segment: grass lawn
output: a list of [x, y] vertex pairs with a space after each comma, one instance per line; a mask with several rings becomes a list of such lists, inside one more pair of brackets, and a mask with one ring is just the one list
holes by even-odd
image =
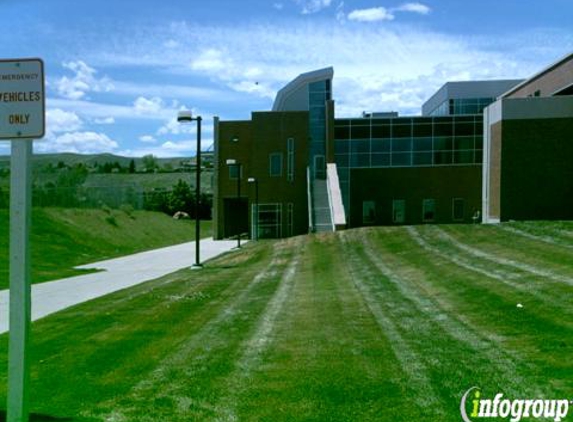
[[[77, 421], [460, 421], [460, 398], [471, 386], [479, 386], [485, 399], [501, 392], [509, 399], [524, 398], [570, 399], [573, 388], [573, 243], [567, 234], [573, 232], [573, 224], [515, 224], [499, 226], [428, 226], [361, 229], [322, 235], [304, 236], [278, 241], [251, 242], [244, 248], [211, 261], [200, 271], [185, 270], [54, 314], [33, 324], [31, 402], [35, 413]], [[7, 335], [0, 336], [0, 403], [5, 403]]]
[[[129, 213], [117, 210], [110, 211], [49, 208], [34, 208], [32, 219], [31, 248], [32, 260], [32, 282], [36, 283], [80, 274], [86, 272], [72, 269], [75, 266], [105, 259], [184, 242], [194, 239], [194, 221], [174, 220], [168, 216], [158, 212], [136, 211]], [[8, 287], [9, 210], [0, 209], [0, 290]], [[211, 221], [204, 221], [202, 227], [202, 236], [211, 236]]]

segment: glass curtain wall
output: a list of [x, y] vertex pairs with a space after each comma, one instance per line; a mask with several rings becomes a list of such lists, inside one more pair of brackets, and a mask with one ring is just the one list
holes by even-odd
[[335, 159], [337, 166], [344, 205], [348, 214], [349, 186], [350, 168], [369, 168], [433, 166], [481, 165], [483, 144], [483, 115], [466, 115], [446, 117], [419, 117], [383, 119], [371, 119], [367, 118], [335, 120]]
[[311, 142], [310, 143], [310, 160], [309, 165], [313, 175], [317, 174], [321, 174], [322, 169], [315, 169], [315, 156], [320, 155], [325, 157], [326, 151], [326, 101], [331, 99], [331, 80], [324, 80], [309, 84], [309, 122]]
[[484, 98], [473, 98], [451, 99], [447, 100], [442, 103], [429, 114], [431, 116], [442, 116], [459, 115], [478, 114], [483, 113], [483, 109], [495, 101], [497, 98], [489, 97]]

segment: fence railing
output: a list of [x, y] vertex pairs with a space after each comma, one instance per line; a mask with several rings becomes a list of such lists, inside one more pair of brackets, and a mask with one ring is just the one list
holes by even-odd
[[307, 167], [307, 199], [308, 215], [309, 233], [310, 233], [314, 232], [313, 211], [312, 187], [310, 172], [310, 167]]
[[[171, 209], [182, 206], [194, 208], [194, 196], [192, 197], [193, 205], [173, 201], [173, 189], [159, 188], [145, 189], [140, 186], [81, 186], [63, 187], [46, 186], [33, 188], [32, 195], [32, 203], [34, 207], [51, 207], [96, 209], [105, 207], [116, 209], [127, 206], [135, 210], [150, 210], [170, 213], [178, 210]], [[206, 193], [201, 200], [200, 212], [203, 218], [210, 218], [210, 212], [212, 197]], [[9, 208], [10, 195], [9, 188], [0, 186], [0, 210]], [[189, 213], [189, 209], [180, 209]]]

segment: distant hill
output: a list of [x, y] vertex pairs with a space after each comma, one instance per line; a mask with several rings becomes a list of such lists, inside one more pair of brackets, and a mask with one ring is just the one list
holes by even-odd
[[[156, 167], [150, 171], [146, 166], [146, 157], [127, 157], [107, 153], [103, 154], [87, 154], [59, 153], [57, 154], [38, 154], [33, 156], [33, 177], [35, 186], [43, 186], [50, 184], [70, 186], [69, 175], [80, 166], [79, 177], [76, 173], [74, 185], [80, 185], [87, 188], [102, 187], [132, 187], [143, 190], [164, 189], [170, 189], [181, 179], [194, 186], [194, 177], [196, 161], [194, 157], [153, 158]], [[203, 160], [202, 191], [212, 193], [212, 172], [211, 167], [213, 156], [212, 152], [202, 154]], [[9, 187], [10, 156], [0, 156], [0, 189]]]
[[[98, 164], [113, 163], [117, 162], [124, 167], [128, 166], [133, 159], [137, 168], [143, 168], [143, 159], [140, 157], [127, 157], [107, 153], [99, 154], [86, 154], [64, 153], [58, 153], [56, 154], [35, 154], [33, 157], [34, 168], [42, 167], [46, 167], [51, 164], [55, 168], [60, 162], [67, 166], [73, 166], [81, 163], [88, 167], [92, 167]], [[175, 169], [183, 162], [195, 162], [195, 157], [156, 158], [157, 162], [160, 167], [170, 165]], [[0, 169], [9, 168], [10, 162], [10, 156], [0, 156]]]

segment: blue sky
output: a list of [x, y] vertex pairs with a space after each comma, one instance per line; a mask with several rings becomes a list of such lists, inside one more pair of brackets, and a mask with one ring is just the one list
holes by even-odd
[[[300, 73], [328, 66], [336, 69], [333, 86], [338, 116], [358, 116], [363, 111], [398, 111], [402, 114], [418, 114], [422, 103], [444, 83], [450, 80], [473, 80], [528, 77], [573, 50], [572, 0], [431, 0], [425, 1], [375, 0], [238, 0], [234, 1], [164, 0], [0, 0], [2, 23], [0, 58], [40, 57], [44, 60], [47, 83], [47, 135], [35, 144], [35, 152], [112, 153], [126, 155], [186, 156], [195, 154], [195, 125], [179, 126], [175, 119], [178, 109], [187, 108], [203, 116], [203, 145], [211, 145], [213, 133], [212, 117], [218, 115], [222, 120], [248, 119], [252, 110], [270, 110], [276, 91]], [[0, 154], [9, 154], [9, 143], [0, 141]]]

